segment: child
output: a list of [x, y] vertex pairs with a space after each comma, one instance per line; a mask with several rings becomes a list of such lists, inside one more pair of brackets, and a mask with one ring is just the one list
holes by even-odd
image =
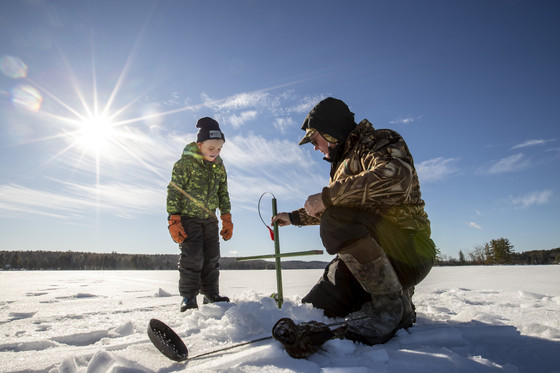
[[180, 160], [176, 162], [173, 168], [171, 181], [167, 189], [168, 229], [174, 241], [178, 243], [181, 250], [178, 266], [180, 274], [179, 291], [182, 297], [181, 312], [198, 307], [196, 296], [200, 293], [204, 294], [203, 303], [229, 302], [229, 298], [219, 295], [219, 266], [220, 250], [218, 232], [218, 220], [216, 216], [216, 209], [220, 209], [222, 224], [220, 234], [225, 241], [232, 237], [233, 229], [230, 211], [231, 207], [227, 185], [227, 175], [225, 167], [219, 155], [225, 140], [224, 134], [220, 130], [218, 122], [210, 117], [199, 118], [196, 126], [199, 130], [196, 141], [186, 145]]

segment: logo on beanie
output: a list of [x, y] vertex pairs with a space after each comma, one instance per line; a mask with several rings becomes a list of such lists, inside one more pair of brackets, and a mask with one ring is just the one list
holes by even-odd
[[209, 138], [212, 139], [222, 139], [222, 135], [221, 131], [217, 130], [210, 130], [208, 131], [209, 135]]

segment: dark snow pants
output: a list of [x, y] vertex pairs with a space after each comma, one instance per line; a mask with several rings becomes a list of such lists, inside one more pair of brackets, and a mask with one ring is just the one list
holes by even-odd
[[219, 267], [220, 251], [218, 229], [218, 222], [216, 218], [202, 219], [184, 217], [181, 221], [187, 235], [186, 240], [180, 244], [181, 253], [179, 259], [178, 268], [180, 273], [179, 286], [179, 291], [182, 297], [190, 297], [198, 295], [199, 293], [210, 295], [219, 293]]
[[[326, 210], [321, 218], [320, 233], [323, 244], [329, 254], [336, 254], [343, 248], [359, 238], [371, 237], [377, 241], [387, 255], [404, 289], [410, 289], [424, 279], [431, 269], [435, 260], [435, 246], [429, 235], [429, 231], [425, 232], [401, 229], [373, 214], [347, 208], [330, 207]], [[360, 309], [364, 303], [371, 300], [371, 296], [366, 292], [347, 267], [337, 255], [326, 268], [318, 282], [302, 300], [324, 310], [326, 317], [343, 317]]]

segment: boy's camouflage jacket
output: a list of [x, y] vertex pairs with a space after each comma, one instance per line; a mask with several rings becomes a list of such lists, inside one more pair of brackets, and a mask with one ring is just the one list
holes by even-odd
[[[338, 162], [332, 164], [331, 177], [328, 187], [323, 188], [322, 199], [327, 208], [331, 206], [348, 207], [377, 214], [403, 228], [409, 229], [430, 231], [430, 223], [424, 209], [424, 202], [421, 198], [419, 183], [412, 156], [404, 140], [397, 132], [387, 129], [375, 130], [369, 120], [363, 119], [349, 135], [345, 143], [344, 151]], [[296, 225], [311, 225], [320, 223], [320, 219], [310, 216], [302, 208], [291, 213], [292, 223]]]
[[227, 174], [222, 159], [218, 156], [213, 163], [205, 162], [199, 151], [197, 144], [194, 142], [187, 145], [180, 160], [176, 162], [173, 168], [171, 181], [167, 189], [167, 211], [169, 215], [179, 214], [184, 217], [191, 217], [203, 219], [214, 217], [218, 207], [221, 214], [230, 213], [231, 207], [227, 185]]

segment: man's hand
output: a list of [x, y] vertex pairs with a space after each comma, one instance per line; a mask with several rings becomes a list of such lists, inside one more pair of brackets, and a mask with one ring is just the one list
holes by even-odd
[[271, 222], [272, 224], [277, 223], [278, 223], [278, 226], [281, 227], [291, 225], [291, 222], [289, 217], [289, 213], [283, 212], [281, 213], [276, 214], [278, 215], [273, 216]]
[[317, 217], [325, 210], [325, 206], [322, 199], [322, 195], [323, 194], [320, 193], [309, 196], [304, 205], [304, 208], [307, 214], [311, 216]]

